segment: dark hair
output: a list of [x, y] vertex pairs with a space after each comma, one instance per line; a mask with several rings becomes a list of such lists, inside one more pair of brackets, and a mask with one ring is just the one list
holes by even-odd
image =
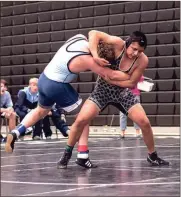
[[6, 88], [8, 84], [6, 80], [2, 79], [1, 78], [1, 83], [5, 85], [3, 86], [6, 86]]
[[136, 31], [132, 33], [126, 40], [126, 47], [128, 48], [131, 43], [134, 42], [138, 42], [141, 47], [144, 47], [145, 50], [147, 46], [147, 39], [145, 34], [139, 31]]
[[101, 58], [103, 58], [110, 62], [111, 60], [112, 62], [115, 58], [115, 54], [114, 50], [113, 45], [105, 43], [102, 41], [100, 41], [98, 45], [98, 56]]

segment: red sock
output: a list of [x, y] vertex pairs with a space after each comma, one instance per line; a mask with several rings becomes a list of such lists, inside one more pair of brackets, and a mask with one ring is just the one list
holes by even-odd
[[77, 148], [78, 152], [84, 152], [88, 151], [88, 146], [86, 145], [78, 145], [78, 150]]
[[83, 159], [87, 159], [89, 156], [88, 146], [86, 145], [78, 145], [78, 151], [77, 158]]

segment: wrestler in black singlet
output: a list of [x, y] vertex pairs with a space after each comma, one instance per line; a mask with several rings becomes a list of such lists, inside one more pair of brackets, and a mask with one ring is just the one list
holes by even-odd
[[[115, 106], [116, 107], [125, 114], [127, 115], [128, 113], [128, 111], [131, 107], [139, 102], [136, 97], [131, 91], [129, 88], [123, 88], [115, 85], [109, 84], [103, 79], [99, 76], [98, 76], [95, 87], [89, 98], [89, 100], [91, 100], [96, 103], [101, 110], [102, 111], [106, 106], [110, 104]], [[131, 65], [128, 70], [124, 71], [119, 68], [120, 63], [125, 51], [126, 47], [124, 47], [123, 51], [122, 51], [120, 56], [115, 60], [111, 62], [110, 61], [111, 65], [110, 68], [113, 70], [119, 70], [126, 73], [130, 73], [129, 72], [132, 68], [138, 57], [135, 59]]]

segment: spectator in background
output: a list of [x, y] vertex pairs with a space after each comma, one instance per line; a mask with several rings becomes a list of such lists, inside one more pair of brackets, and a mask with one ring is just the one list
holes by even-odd
[[[4, 117], [8, 119], [9, 121], [9, 131], [13, 130], [15, 128], [16, 124], [16, 113], [15, 113], [13, 108], [13, 104], [10, 93], [7, 90], [7, 82], [3, 79], [1, 79], [1, 107], [0, 109], [1, 117]], [[0, 140], [2, 141], [4, 139], [2, 135], [0, 133]]]
[[[15, 110], [20, 119], [21, 122], [26, 115], [28, 113], [33, 109], [37, 107], [38, 101], [38, 88], [37, 83], [38, 85], [38, 79], [36, 78], [31, 78], [29, 81], [29, 85], [30, 86], [26, 87], [18, 92], [18, 99], [15, 105]], [[48, 116], [46, 116], [41, 120], [37, 122], [34, 126], [34, 129], [30, 128], [28, 128], [29, 131], [33, 130], [33, 134], [32, 138], [35, 140], [39, 140], [41, 139], [42, 131], [42, 127], [45, 134], [45, 137], [49, 139], [51, 137], [52, 133], [51, 129], [50, 128], [50, 124]]]
[[[120, 122], [121, 134], [121, 138], [124, 138], [125, 136], [125, 132], [127, 128], [127, 116], [120, 111]], [[136, 94], [136, 97], [139, 101], [140, 103], [140, 91], [137, 87], [137, 85], [135, 88], [131, 89], [132, 92], [135, 96]], [[135, 123], [133, 122], [135, 130], [136, 130], [136, 132], [135, 136], [137, 137], [141, 137], [141, 132], [139, 126]], [[142, 82], [144, 80], [144, 76], [141, 77], [139, 82]]]

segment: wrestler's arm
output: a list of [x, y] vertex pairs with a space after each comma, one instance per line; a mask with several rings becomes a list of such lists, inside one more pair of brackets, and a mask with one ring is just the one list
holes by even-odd
[[115, 70], [111, 70], [113, 71], [109, 74], [108, 75], [109, 79], [113, 81], [117, 81], [128, 80], [130, 79], [130, 75], [125, 73], [121, 71]]
[[97, 48], [98, 45], [100, 41], [103, 41], [108, 44], [113, 44], [115, 46], [119, 46], [122, 50], [123, 44], [124, 46], [124, 41], [119, 37], [110, 35], [106, 33], [99, 31], [95, 30], [91, 30], [89, 33], [89, 45], [91, 53], [93, 56], [94, 57], [98, 57]]
[[116, 71], [111, 69], [107, 67], [103, 67], [96, 63], [94, 59], [92, 58], [89, 59], [89, 64], [87, 64], [79, 66], [79, 69], [84, 70], [91, 70], [93, 72], [106, 79], [114, 79], [114, 77], [117, 77], [117, 79], [121, 80], [119, 81], [124, 80], [128, 80], [130, 77], [131, 76], [125, 73], [120, 71]]
[[108, 80], [105, 78], [106, 81], [111, 84], [125, 88], [134, 88], [140, 80], [140, 79], [144, 72], [147, 67], [148, 63], [148, 58], [146, 57], [142, 63], [142, 64], [139, 65], [134, 71], [130, 77], [130, 79], [122, 81], [119, 81], [122, 79], [118, 80], [109, 80], [108, 78]]
[[[97, 65], [101, 65], [100, 61], [97, 61], [97, 58], [100, 59], [106, 64], [107, 60], [106, 63], [103, 58], [99, 58], [97, 51], [97, 47], [99, 43], [100, 40], [104, 41], [106, 43], [114, 45], [118, 50], [122, 50], [123, 46], [124, 46], [124, 42], [121, 38], [116, 36], [112, 36], [106, 33], [100, 31], [92, 30], [89, 33], [89, 49], [92, 55], [95, 62], [99, 64]], [[115, 71], [109, 68], [96, 68], [98, 69], [91, 67], [93, 68], [88, 68], [90, 69], [94, 72], [102, 76], [101, 72], [102, 73], [107, 73], [103, 75], [105, 76], [106, 74], [106, 77], [110, 78], [112, 80], [128, 80], [130, 77], [131, 76], [123, 72], [119, 71]], [[95, 70], [99, 70], [98, 72]]]
[[89, 48], [92, 55], [95, 61], [101, 66], [105, 66], [109, 64], [109, 62], [103, 58], [100, 58], [98, 54], [97, 47], [100, 41], [102, 41], [108, 44], [112, 44], [117, 50], [122, 50], [123, 46], [124, 46], [124, 42], [121, 38], [116, 36], [112, 36], [106, 33], [99, 31], [93, 30], [89, 32]]
[[107, 68], [99, 66], [99, 68], [91, 68], [92, 71], [96, 73], [100, 76], [104, 78], [109, 79], [114, 81], [119, 80], [117, 81], [122, 81], [129, 80], [130, 79], [130, 75], [127, 74], [121, 71], [116, 71], [109, 68]]

